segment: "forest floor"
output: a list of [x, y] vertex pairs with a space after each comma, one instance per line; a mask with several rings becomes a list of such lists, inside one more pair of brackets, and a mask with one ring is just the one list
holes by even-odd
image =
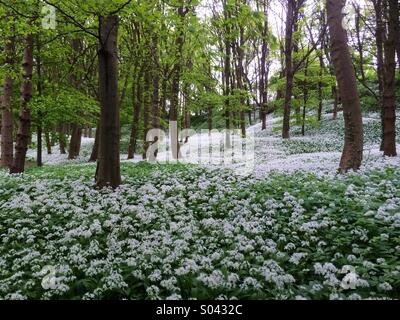
[[[299, 126], [294, 125], [291, 131], [291, 140], [283, 140], [280, 135], [280, 126], [281, 118], [274, 118], [270, 116], [267, 120], [267, 130], [261, 132], [261, 124], [256, 124], [246, 129], [248, 133], [254, 141], [254, 164], [250, 173], [261, 178], [271, 172], [281, 172], [288, 173], [299, 171], [312, 172], [316, 174], [336, 174], [340, 160], [343, 147], [344, 135], [343, 129], [344, 125], [342, 114], [338, 113], [338, 120], [332, 120], [332, 114], [327, 114], [320, 125], [307, 128], [305, 136], [301, 136]], [[364, 157], [362, 169], [382, 168], [388, 165], [400, 166], [400, 157], [389, 158], [383, 157], [380, 148], [380, 116], [374, 112], [363, 117], [364, 127]], [[74, 160], [68, 160], [68, 154], [60, 154], [57, 146], [53, 147], [52, 154], [48, 154], [43, 150], [43, 161], [45, 165], [56, 165], [87, 164], [94, 142], [94, 138], [82, 138], [81, 156]], [[201, 140], [208, 143], [208, 134], [197, 134], [189, 140], [188, 149], [193, 150]], [[127, 154], [121, 154], [121, 162], [138, 162], [142, 161], [142, 155], [136, 154], [134, 160], [127, 160]], [[30, 149], [27, 154], [30, 163], [34, 163], [36, 156], [36, 150]], [[162, 163], [168, 159], [167, 152], [158, 153], [158, 159]], [[198, 158], [191, 155], [182, 163], [198, 163]], [[241, 163], [224, 166], [233, 169], [240, 167]], [[209, 162], [218, 164], [213, 168], [221, 167], [221, 162], [217, 159]], [[400, 130], [400, 120], [397, 120], [397, 129]], [[400, 151], [400, 136], [397, 136], [398, 142]]]
[[84, 139], [82, 156], [71, 163], [58, 154], [45, 155], [45, 168], [30, 168], [25, 175], [11, 176], [0, 170], [0, 299], [43, 299], [54, 298], [95, 299], [116, 298], [139, 299], [180, 298], [215, 299], [371, 299], [400, 298], [400, 157], [384, 158], [379, 151], [379, 116], [371, 114], [365, 117], [365, 161], [361, 171], [344, 175], [336, 174], [343, 144], [343, 120], [331, 121], [328, 116], [320, 127], [308, 128], [305, 138], [299, 135], [299, 128], [294, 128], [291, 141], [283, 141], [271, 124], [279, 125], [279, 119], [268, 119], [268, 131], [261, 132], [259, 125], [254, 126], [255, 158], [254, 172], [244, 175], [235, 173], [236, 167], [200, 166], [192, 164], [155, 164], [122, 162], [123, 185], [117, 190], [96, 190], [93, 186], [94, 165], [86, 164], [93, 140]]

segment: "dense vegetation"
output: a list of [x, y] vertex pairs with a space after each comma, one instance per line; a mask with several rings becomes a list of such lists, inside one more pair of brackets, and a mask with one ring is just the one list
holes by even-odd
[[400, 179], [398, 106], [400, 73], [400, 29], [398, 0], [101, 0], [0, 0], [0, 299], [400, 299]]

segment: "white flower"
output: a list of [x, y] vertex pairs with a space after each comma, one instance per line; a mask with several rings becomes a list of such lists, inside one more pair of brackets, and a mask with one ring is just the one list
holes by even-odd
[[289, 262], [293, 263], [293, 264], [297, 265], [299, 264], [301, 259], [307, 256], [307, 253], [302, 253], [303, 252], [299, 253], [293, 253], [289, 260]]
[[355, 273], [355, 271], [356, 271], [354, 266], [348, 265], [344, 265], [340, 271], [340, 273], [348, 273], [350, 272]]
[[182, 299], [181, 295], [180, 295], [176, 293], [175, 293], [171, 295], [166, 298], [166, 300], [180, 300]]
[[393, 289], [391, 285], [389, 283], [385, 282], [384, 283], [380, 283], [378, 286], [378, 289], [381, 291], [391, 291]]
[[352, 272], [349, 273], [348, 272], [342, 280], [341, 285], [341, 287], [344, 289], [356, 289], [357, 286], [358, 276], [356, 273]]

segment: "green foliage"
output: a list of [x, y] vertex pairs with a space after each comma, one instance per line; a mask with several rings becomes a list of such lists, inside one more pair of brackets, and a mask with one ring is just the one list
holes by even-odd
[[[118, 190], [93, 190], [92, 176], [95, 166], [60, 166], [43, 169], [32, 169], [24, 176], [7, 176], [1, 173], [0, 186], [0, 248], [2, 268], [0, 274], [0, 297], [8, 299], [15, 297], [33, 299], [150, 299], [173, 297], [179, 298], [214, 299], [221, 297], [244, 299], [334, 299], [399, 298], [398, 257], [400, 234], [396, 227], [398, 204], [400, 171], [390, 167], [358, 174], [330, 177], [302, 173], [290, 174], [272, 174], [262, 182], [249, 177], [237, 177], [224, 170], [209, 170], [193, 166], [140, 164], [123, 164], [124, 185]], [[56, 289], [46, 290], [40, 285], [43, 277], [40, 272], [45, 265], [53, 265], [57, 271]], [[345, 285], [349, 267], [355, 279], [351, 289]], [[185, 266], [190, 262], [190, 267], [186, 273]]]
[[99, 106], [97, 101], [75, 89], [62, 87], [54, 87], [41, 96], [35, 96], [31, 103], [33, 120], [37, 122], [39, 121], [46, 127], [51, 127], [60, 123], [74, 123], [81, 124], [82, 126], [89, 125], [94, 126], [97, 124], [93, 121], [99, 114]]

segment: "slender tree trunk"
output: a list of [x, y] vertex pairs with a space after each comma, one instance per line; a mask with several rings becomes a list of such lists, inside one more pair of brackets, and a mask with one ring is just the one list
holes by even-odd
[[[13, 89], [13, 77], [9, 74], [5, 76], [4, 85], [4, 92], [1, 103], [2, 110], [0, 131], [1, 135], [1, 159], [0, 166], [11, 168], [13, 159], [13, 114], [12, 109], [11, 100]], [[8, 67], [12, 66], [14, 62], [13, 55], [14, 57], [15, 43], [15, 38], [13, 37], [7, 40], [4, 49], [6, 56], [5, 62]]]
[[261, 70], [260, 71], [260, 79], [259, 86], [261, 105], [261, 111], [260, 113], [262, 126], [262, 130], [266, 130], [266, 116], [268, 95], [267, 88], [268, 84], [269, 69], [269, 65], [267, 61], [269, 53], [268, 44], [268, 40], [267, 38], [269, 30], [268, 19], [268, 1], [264, 0], [263, 4], [264, 6], [264, 23], [262, 35], [261, 55], [260, 66]]
[[150, 93], [151, 87], [151, 71], [149, 67], [145, 72], [144, 87], [144, 94], [143, 115], [143, 156], [142, 154], [143, 159], [146, 159], [147, 155], [146, 155], [149, 145], [149, 141], [147, 141], [147, 134], [149, 130], [149, 122], [150, 114], [149, 116], [150, 108], [150, 107], [152, 103], [151, 92]]
[[64, 125], [63, 124], [59, 124], [58, 127], [59, 147], [60, 145], [60, 154], [66, 154], [66, 141]]
[[307, 80], [308, 75], [308, 71], [309, 59], [307, 58], [305, 63], [304, 76], [305, 77], [303, 87], [303, 106], [302, 121], [302, 125], [301, 132], [302, 136], [305, 136], [305, 128], [306, 112], [306, 108], [308, 101], [308, 78]]
[[131, 70], [129, 69], [125, 77], [124, 83], [123, 86], [119, 100], [119, 106], [121, 107], [125, 99], [127, 93], [129, 77], [130, 76], [130, 72]]
[[[176, 53], [176, 62], [174, 66], [173, 71], [171, 90], [170, 121], [176, 123], [176, 128], [170, 128], [170, 131], [177, 131], [178, 127], [178, 120], [179, 98], [180, 81], [182, 70], [182, 66], [183, 46], [185, 41], [184, 36], [184, 28], [183, 28], [185, 17], [188, 11], [185, 7], [182, 6], [177, 9], [179, 18], [180, 20], [178, 24], [177, 33], [177, 37], [175, 41]], [[177, 159], [181, 158], [178, 136], [177, 132], [172, 132], [170, 144], [171, 144], [172, 158]]]
[[388, 0], [389, 4], [389, 8], [388, 35], [384, 45], [384, 56], [385, 60], [384, 67], [384, 85], [383, 96], [384, 118], [384, 137], [383, 150], [385, 156], [397, 156], [396, 145], [396, 128], [395, 124], [396, 118], [396, 81], [395, 76], [396, 62], [395, 58], [396, 52], [396, 42], [395, 38], [400, 36], [396, 32], [396, 26], [398, 22], [397, 7], [397, 0]]
[[356, 170], [360, 167], [363, 156], [363, 130], [361, 109], [355, 74], [347, 42], [348, 41], [346, 32], [342, 25], [343, 16], [342, 11], [345, 1], [327, 0], [328, 25], [330, 32], [332, 58], [343, 106], [345, 125], [345, 143], [340, 165], [340, 171], [345, 172], [351, 169]]
[[325, 66], [324, 64], [322, 52], [319, 55], [319, 72], [318, 91], [318, 99], [319, 103], [318, 106], [318, 121], [321, 121], [322, 117], [323, 102], [322, 87], [323, 86], [322, 82], [323, 70]]
[[338, 97], [337, 90], [336, 86], [332, 86], [332, 95], [334, 99], [333, 116], [333, 120], [337, 120], [338, 106]]
[[[128, 159], [133, 159], [136, 150], [137, 140], [137, 136], [139, 129], [140, 112], [142, 103], [142, 82], [141, 71], [137, 77], [136, 82], [132, 86], [132, 91], [133, 113], [133, 120], [131, 130], [130, 141], [128, 151]], [[135, 88], [136, 85], [136, 90]]]
[[72, 124], [71, 136], [70, 140], [69, 149], [68, 159], [71, 160], [75, 159], [79, 156], [80, 150], [81, 141], [82, 133], [82, 128], [77, 124]]
[[[69, 152], [68, 159], [72, 160], [77, 158], [79, 156], [83, 129], [82, 125], [77, 123], [73, 123], [72, 126], [70, 142], [69, 147]], [[72, 59], [72, 63], [77, 63], [79, 55], [82, 49], [82, 40], [78, 38], [73, 39], [71, 44], [73, 49], [76, 56]], [[70, 76], [71, 82], [77, 91], [81, 89], [81, 82], [77, 72], [72, 72]]]
[[[185, 103], [184, 120], [184, 129], [186, 130], [190, 128], [190, 113], [188, 109], [188, 100], [189, 99], [185, 98]], [[184, 141], [184, 143], [188, 143], [189, 139], [189, 137], [190, 136], [186, 135]]]
[[[153, 33], [152, 40], [152, 85], [153, 89], [152, 98], [152, 129], [157, 129], [160, 127], [160, 123], [159, 96], [160, 77], [159, 72], [159, 65], [158, 42], [158, 35], [155, 33]], [[158, 152], [158, 137], [153, 138], [153, 144], [157, 144], [154, 155], [156, 159]]]
[[357, 45], [357, 49], [359, 56], [359, 69], [361, 77], [362, 82], [366, 84], [366, 77], [364, 67], [364, 47], [363, 42], [361, 38], [361, 16], [360, 7], [358, 4], [352, 3], [356, 13], [355, 22], [355, 24]]
[[[41, 111], [38, 112], [37, 127], [37, 157], [36, 162], [38, 167], [42, 167], [43, 166], [42, 155], [42, 137], [43, 127], [42, 118], [43, 116]], [[37, 95], [40, 97], [42, 94], [43, 89], [42, 82], [42, 73], [41, 52], [41, 48], [39, 35], [36, 37], [37, 47], [36, 63], [37, 67], [37, 79], [38, 77], [37, 86], [37, 91], [38, 91]], [[51, 145], [50, 147], [50, 155], [51, 153]]]
[[32, 97], [32, 84], [33, 62], [33, 34], [28, 34], [25, 39], [25, 44], [22, 67], [23, 69], [23, 81], [21, 87], [21, 104], [19, 118], [19, 125], [15, 149], [15, 157], [9, 173], [23, 173], [25, 168], [25, 160], [30, 134], [31, 115], [30, 110], [29, 103]]
[[161, 116], [162, 118], [167, 117], [168, 113], [167, 112], [167, 106], [168, 92], [167, 88], [168, 82], [167, 76], [168, 77], [166, 70], [163, 73], [162, 86], [161, 84], [162, 90], [162, 94], [160, 104], [161, 111], [160, 109]]
[[287, 13], [286, 27], [285, 36], [285, 58], [286, 80], [286, 85], [284, 105], [284, 110], [283, 125], [282, 136], [285, 140], [290, 137], [289, 129], [290, 131], [290, 121], [291, 103], [293, 87], [293, 79], [292, 60], [293, 38], [294, 11], [295, 5], [293, 0], [288, 0], [287, 3], [288, 4]]
[[376, 36], [377, 58], [377, 74], [378, 78], [379, 98], [379, 103], [381, 118], [381, 143], [380, 150], [383, 151], [384, 147], [384, 127], [385, 123], [384, 118], [383, 93], [384, 89], [384, 68], [383, 45], [385, 34], [385, 25], [383, 21], [383, 0], [375, 0], [374, 4], [376, 19]]
[[36, 159], [37, 167], [42, 167], [43, 165], [42, 148], [43, 150], [42, 141], [42, 137], [43, 133], [42, 126], [39, 124], [37, 127], [37, 155]]
[[208, 106], [208, 110], [207, 114], [208, 120], [208, 128], [209, 134], [211, 134], [212, 126], [212, 122], [213, 124], [212, 120], [213, 112], [212, 106]]
[[230, 88], [231, 66], [231, 42], [229, 38], [230, 37], [231, 29], [228, 22], [231, 16], [228, 5], [226, 0], [223, 2], [224, 18], [226, 22], [226, 26], [224, 44], [225, 48], [224, 67], [223, 77], [224, 81], [224, 96], [225, 100], [224, 104], [225, 110], [225, 124], [226, 126], [225, 145], [226, 148], [231, 148], [230, 125], [230, 100], [229, 102], [230, 94]]
[[383, 15], [382, 0], [374, 0], [374, 7], [376, 19], [376, 28], [375, 37], [377, 52], [376, 51], [377, 57], [377, 75], [378, 79], [379, 99], [379, 107], [381, 118], [381, 146], [380, 148], [383, 152], [384, 140], [384, 118], [383, 95], [384, 82], [383, 78], [384, 70], [383, 46], [383, 42], [385, 30], [385, 26], [383, 20]]
[[99, 146], [99, 155], [97, 164], [96, 177], [97, 186], [101, 188], [106, 187], [116, 188], [121, 184], [120, 163], [120, 129], [118, 97], [118, 65], [117, 50], [118, 28], [118, 16], [99, 16], [99, 29], [100, 41], [98, 54], [99, 58], [99, 80], [101, 108]]
[[[336, 82], [335, 84], [331, 86], [331, 90], [333, 101], [334, 99], [333, 114], [333, 120], [337, 120], [338, 106], [339, 102], [337, 89]], [[325, 39], [323, 48], [325, 52], [325, 55], [328, 61], [329, 65], [329, 72], [331, 76], [335, 75], [334, 69], [333, 67], [330, 53], [328, 49], [328, 45], [329, 41]], [[330, 34], [326, 33], [326, 38], [328, 38]], [[325, 22], [325, 17], [324, 19], [324, 24]]]
[[49, 131], [45, 130], [45, 137], [47, 152], [48, 155], [51, 155], [52, 153], [52, 148], [50, 139], [50, 135]]
[[[240, 91], [240, 102], [241, 108], [239, 116], [240, 118], [240, 122], [241, 136], [246, 138], [246, 129], [245, 112], [243, 109], [245, 105], [245, 100], [241, 93], [244, 89], [244, 68], [243, 64], [245, 56], [244, 48], [245, 44], [244, 29], [243, 27], [239, 27], [239, 34], [240, 36], [238, 45], [236, 46], [237, 60], [236, 76], [237, 86]], [[264, 112], [265, 110], [265, 106], [263, 106]], [[265, 88], [263, 92], [266, 92]]]
[[[301, 110], [305, 108], [301, 108], [301, 104], [299, 103], [300, 99], [298, 95], [294, 93], [294, 99], [297, 103], [295, 109], [295, 115], [296, 125], [302, 125], [302, 121]], [[294, 56], [292, 59], [292, 71], [293, 69], [293, 65], [295, 65], [296, 64], [298, 59], [295, 57], [298, 57], [299, 50], [299, 46], [298, 41], [293, 41], [292, 39], [293, 43], [293, 52]], [[293, 24], [293, 33], [295, 34], [297, 33], [299, 28], [298, 23], [298, 10], [296, 7], [294, 11]], [[293, 73], [293, 80], [292, 80], [294, 83], [294, 70]], [[289, 123], [290, 121], [290, 116], [289, 118]], [[294, 86], [297, 84], [293, 84]]]
[[95, 139], [92, 150], [91, 155], [89, 161], [90, 162], [94, 162], [98, 160], [99, 141], [100, 139], [100, 123], [98, 123], [97, 126], [95, 134]]

